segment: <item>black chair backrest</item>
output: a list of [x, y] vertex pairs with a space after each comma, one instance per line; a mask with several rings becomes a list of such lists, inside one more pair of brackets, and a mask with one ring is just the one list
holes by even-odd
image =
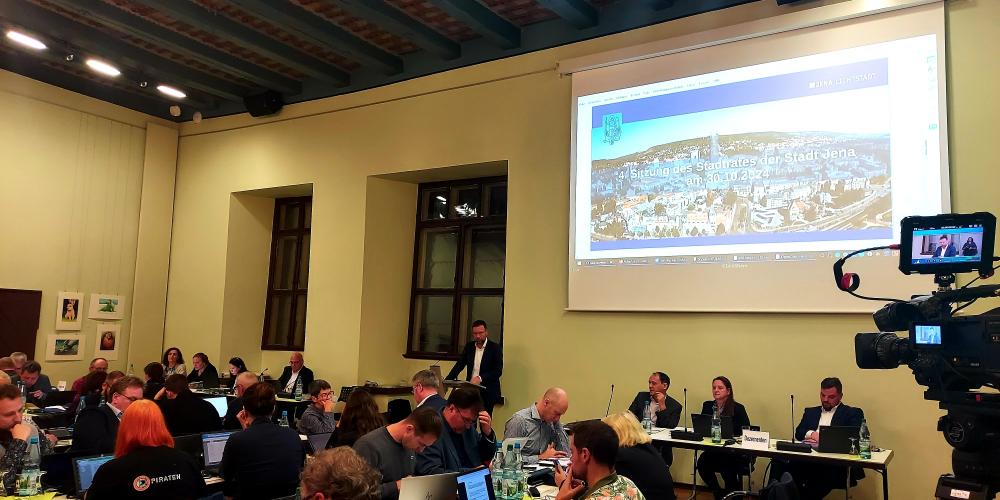
[[406, 399], [395, 399], [388, 402], [387, 413], [388, 413], [387, 424], [395, 423], [401, 421], [409, 416], [412, 412], [411, 408], [410, 401]]

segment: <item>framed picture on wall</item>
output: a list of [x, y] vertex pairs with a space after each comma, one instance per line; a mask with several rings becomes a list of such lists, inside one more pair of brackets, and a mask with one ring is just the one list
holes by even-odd
[[123, 296], [115, 295], [97, 294], [91, 294], [88, 317], [92, 319], [117, 320], [123, 319], [124, 315], [124, 300]]
[[59, 292], [57, 300], [57, 315], [55, 325], [55, 330], [81, 330], [83, 316], [82, 311], [84, 294], [76, 292]]
[[120, 324], [114, 323], [98, 323], [97, 328], [97, 334], [95, 344], [94, 357], [102, 357], [110, 361], [117, 360], [118, 349], [120, 340]]
[[70, 334], [49, 334], [47, 338], [46, 357], [46, 361], [60, 361], [83, 360], [83, 347], [84, 337], [80, 335]]

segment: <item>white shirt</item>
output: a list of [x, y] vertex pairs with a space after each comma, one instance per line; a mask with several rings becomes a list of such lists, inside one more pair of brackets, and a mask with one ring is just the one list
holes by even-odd
[[807, 431], [805, 437], [810, 437], [814, 432], [818, 431], [820, 427], [825, 426], [830, 426], [832, 423], [832, 419], [838, 407], [839, 409], [839, 404], [828, 411], [821, 407], [821, 414], [817, 428], [818, 429]]
[[476, 349], [472, 374], [473, 377], [479, 376], [481, 363], [482, 359], [488, 339], [483, 341], [483, 347], [481, 348], [477, 346]]
[[[284, 389], [284, 392], [292, 392], [294, 389], [295, 383], [298, 377], [299, 373], [292, 371], [289, 380]], [[304, 389], [304, 391], [308, 389]]]
[[122, 415], [123, 411], [120, 410], [114, 406], [109, 402], [104, 403], [110, 408], [116, 417], [120, 420], [122, 419]]

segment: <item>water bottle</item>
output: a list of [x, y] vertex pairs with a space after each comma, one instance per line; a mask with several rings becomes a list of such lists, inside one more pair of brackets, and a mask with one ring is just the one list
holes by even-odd
[[297, 401], [302, 401], [303, 391], [301, 378], [297, 377], [294, 387], [294, 399]]
[[717, 444], [721, 443], [722, 439], [721, 424], [721, 420], [718, 407], [713, 405], [713, 413], [711, 423], [712, 442]]
[[17, 387], [21, 395], [22, 404], [23, 406], [27, 404], [27, 389], [24, 383], [20, 379], [17, 383]]
[[37, 495], [39, 491], [40, 465], [40, 448], [37, 434], [30, 437], [27, 453], [25, 454], [21, 472], [18, 477], [17, 483], [17, 490], [18, 496], [28, 496]]
[[863, 419], [859, 432], [859, 453], [861, 459], [871, 459], [872, 455], [871, 450], [870, 431], [865, 419]]
[[502, 496], [503, 500], [508, 500], [513, 499], [516, 492], [517, 485], [516, 484], [515, 463], [516, 461], [514, 445], [508, 445], [504, 460], [505, 465], [503, 473], [503, 487]]
[[287, 428], [289, 427], [289, 423], [288, 414], [287, 410], [283, 410], [279, 422], [279, 426]]
[[521, 443], [515, 443], [514, 448], [514, 457], [512, 473], [513, 493], [513, 499], [520, 499], [523, 493], [524, 492], [520, 489], [522, 481], [521, 481], [523, 474], [523, 458], [521, 455]]
[[134, 367], [132, 363], [130, 363], [129, 366], [128, 373], [127, 371], [127, 376], [131, 376], [130, 377], [135, 375], [134, 371]]
[[646, 402], [643, 414], [642, 425], [643, 429], [649, 434], [652, 430], [653, 426], [652, 421], [650, 417], [650, 402]]
[[497, 500], [502, 500], [503, 496], [503, 475], [505, 467], [502, 441], [497, 440], [496, 445], [496, 452], [493, 458], [491, 476], [493, 485], [494, 495]]

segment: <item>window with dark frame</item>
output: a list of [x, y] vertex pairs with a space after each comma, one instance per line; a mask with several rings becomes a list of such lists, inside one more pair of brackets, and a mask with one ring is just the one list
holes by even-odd
[[311, 196], [275, 199], [269, 274], [261, 349], [266, 350], [288, 350], [299, 351], [304, 350], [307, 292], [308, 287], [312, 200]]
[[504, 276], [506, 245], [507, 177], [485, 178], [423, 184], [419, 186], [409, 333], [406, 357], [430, 359], [456, 359], [469, 339], [470, 324], [477, 318], [487, 323], [491, 341], [502, 343], [503, 325]]

